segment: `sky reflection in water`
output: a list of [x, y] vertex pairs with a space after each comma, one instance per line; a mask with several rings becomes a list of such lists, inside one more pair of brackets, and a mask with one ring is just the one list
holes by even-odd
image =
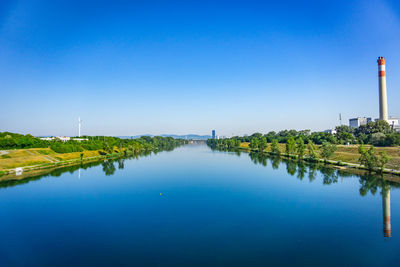
[[123, 264], [138, 265], [264, 265], [268, 264], [357, 265], [394, 265], [399, 261], [398, 250], [400, 243], [397, 228], [400, 213], [398, 184], [367, 175], [360, 176], [320, 166], [269, 158], [264, 155], [213, 151], [203, 145], [190, 145], [171, 151], [134, 159], [122, 159], [57, 170], [46, 176], [27, 179], [17, 182], [0, 182], [0, 230], [2, 237], [0, 244], [0, 262], [2, 266], [27, 264], [48, 265], [94, 264], [99, 265]]

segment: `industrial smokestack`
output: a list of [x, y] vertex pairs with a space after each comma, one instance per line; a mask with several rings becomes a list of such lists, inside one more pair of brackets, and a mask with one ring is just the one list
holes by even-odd
[[383, 57], [378, 57], [378, 61], [377, 59], [378, 64], [379, 84], [379, 119], [387, 121], [388, 119], [387, 97], [386, 83], [385, 58]]
[[384, 237], [391, 237], [391, 222], [390, 203], [390, 188], [387, 189], [382, 191], [382, 198], [383, 218], [383, 229]]

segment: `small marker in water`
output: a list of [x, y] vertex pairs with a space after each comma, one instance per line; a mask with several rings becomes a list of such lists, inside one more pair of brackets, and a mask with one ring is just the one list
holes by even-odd
[[160, 197], [162, 194], [163, 193], [160, 193]]

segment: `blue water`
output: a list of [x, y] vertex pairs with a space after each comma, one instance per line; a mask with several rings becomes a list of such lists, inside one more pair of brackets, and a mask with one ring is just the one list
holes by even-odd
[[[0, 187], [0, 266], [106, 265], [155, 266], [265, 266], [285, 265], [362, 266], [368, 265], [400, 266], [400, 188], [394, 183], [384, 183], [379, 179], [338, 174], [334, 169], [312, 171], [309, 166], [250, 156], [246, 153], [239, 154], [214, 151], [204, 145], [188, 145], [174, 150], [136, 159], [129, 159], [106, 163], [84, 169], [67, 171], [56, 176], [47, 176], [20, 184]], [[390, 190], [391, 237], [384, 237], [382, 198]]]

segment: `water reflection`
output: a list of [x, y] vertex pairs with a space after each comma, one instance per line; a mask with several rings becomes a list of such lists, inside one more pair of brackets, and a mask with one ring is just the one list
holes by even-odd
[[113, 161], [109, 160], [102, 162], [102, 169], [106, 176], [110, 176], [114, 174], [116, 170], [115, 166]]
[[365, 196], [369, 193], [375, 195], [380, 188], [382, 199], [383, 229], [383, 236], [389, 238], [391, 237], [391, 220], [390, 197], [390, 192], [391, 188], [400, 188], [400, 178], [393, 176], [384, 176], [382, 177], [361, 172], [357, 174], [348, 170], [340, 169], [336, 169], [332, 166], [316, 163], [300, 162], [296, 160], [283, 158], [276, 156], [271, 156], [264, 153], [258, 153], [250, 152], [249, 156], [252, 162], [255, 164], [266, 166], [268, 165], [267, 161], [270, 161], [273, 170], [278, 169], [281, 164], [285, 165], [287, 173], [292, 176], [296, 176], [298, 180], [303, 180], [307, 173], [309, 182], [312, 182], [316, 179], [318, 171], [322, 176], [322, 181], [323, 185], [331, 185], [337, 183], [340, 177], [342, 179], [348, 177], [359, 178], [360, 187], [359, 192], [360, 196]]
[[118, 160], [118, 169], [124, 169], [124, 163], [125, 159], [121, 158], [119, 159]]
[[[390, 196], [390, 191], [400, 187], [400, 178], [390, 176], [384, 178], [361, 172], [356, 174], [347, 170], [340, 169], [336, 169], [331, 166], [320, 164], [304, 162], [299, 162], [293, 159], [287, 159], [276, 156], [271, 156], [261, 153], [249, 153], [249, 157], [254, 164], [261, 165], [266, 167], [270, 165], [273, 170], [281, 169], [285, 169], [289, 175], [301, 181], [306, 181], [311, 183], [317, 181], [317, 177], [321, 176], [321, 180], [322, 184], [328, 186], [338, 183], [340, 177], [342, 179], [349, 177], [358, 178], [359, 184], [359, 195], [366, 196], [369, 192], [373, 195], [380, 191], [382, 199], [382, 209], [383, 223], [382, 227], [384, 237], [391, 238], [391, 219]], [[58, 177], [67, 172], [73, 173], [77, 171], [79, 177], [81, 169], [86, 169], [101, 165], [102, 170], [106, 176], [112, 176], [117, 172], [125, 168], [125, 161], [131, 159], [138, 159], [152, 154], [150, 151], [145, 153], [114, 159], [109, 159], [102, 161], [89, 163], [52, 170], [48, 173], [27, 178], [18, 178], [0, 181], [0, 188], [4, 188], [23, 184], [40, 179], [44, 177]], [[229, 154], [240, 156], [241, 152], [237, 151]]]
[[[63, 173], [68, 172], [72, 174], [78, 171], [78, 179], [82, 178], [81, 177], [81, 170], [83, 170], [101, 165], [102, 169], [106, 176], [110, 176], [115, 174], [117, 169], [116, 166], [117, 165], [119, 170], [124, 169], [125, 165], [125, 160], [130, 159], [135, 159], [137, 160], [142, 157], [146, 157], [162, 151], [161, 150], [157, 152], [146, 151], [139, 153], [114, 159], [106, 159], [103, 161], [99, 161], [86, 163], [82, 163], [79, 165], [68, 166], [56, 169], [53, 169], [49, 171], [41, 170], [41, 172], [46, 172], [41, 174], [32, 175], [28, 172], [23, 173], [27, 176], [17, 177], [18, 176], [5, 177], [0, 177], [0, 189], [3, 188], [30, 183], [28, 182], [39, 180], [46, 177], [60, 177]], [[165, 151], [173, 151], [169, 149], [164, 150]]]
[[391, 222], [390, 203], [390, 187], [387, 188], [387, 189], [382, 192], [382, 199], [383, 219], [383, 232], [385, 237], [391, 237]]

